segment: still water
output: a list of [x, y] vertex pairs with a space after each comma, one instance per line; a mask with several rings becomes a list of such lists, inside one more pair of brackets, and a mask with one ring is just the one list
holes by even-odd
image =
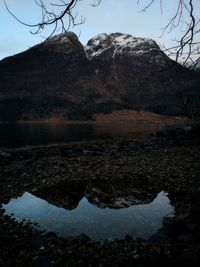
[[102, 124], [82, 123], [72, 124], [61, 122], [52, 122], [16, 123], [12, 123], [0, 124], [0, 146], [12, 146], [31, 145], [35, 145], [76, 141], [89, 140], [109, 138], [126, 137], [137, 138], [143, 138], [147, 137], [152, 133], [162, 130], [164, 130], [169, 126], [163, 123], [154, 123], [142, 121], [131, 122], [122, 125], [120, 124], [114, 124], [106, 123]]
[[85, 234], [94, 240], [112, 240], [116, 238], [124, 238], [127, 234], [135, 237], [147, 239], [157, 232], [158, 229], [162, 228], [163, 217], [174, 213], [174, 209], [166, 193], [162, 191], [150, 203], [131, 205], [125, 208], [111, 208], [107, 207], [101, 208], [89, 202], [88, 198], [84, 197], [80, 200], [78, 206], [71, 210], [58, 207], [49, 203], [45, 200], [26, 192], [20, 197], [13, 199], [7, 204], [2, 206], [5, 210], [5, 214], [10, 215], [18, 221], [20, 222], [24, 220], [36, 223], [38, 228], [43, 230], [52, 231], [58, 235], [64, 237], [73, 236], [77, 236], [83, 233]]

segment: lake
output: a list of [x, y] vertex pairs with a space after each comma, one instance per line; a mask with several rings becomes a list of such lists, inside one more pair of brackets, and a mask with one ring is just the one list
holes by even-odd
[[79, 141], [101, 139], [108, 139], [113, 138], [128, 137], [138, 139], [149, 137], [153, 133], [159, 131], [164, 130], [170, 127], [174, 127], [177, 125], [169, 125], [163, 122], [156, 123], [147, 121], [136, 121], [134, 122], [129, 122], [121, 124], [115, 123], [103, 123], [99, 124], [91, 123], [76, 123], [54, 122], [41, 122], [13, 123], [0, 123], [0, 146], [6, 146], [10, 147], [15, 146], [32, 145], [36, 145], [68, 142], [75, 141]]

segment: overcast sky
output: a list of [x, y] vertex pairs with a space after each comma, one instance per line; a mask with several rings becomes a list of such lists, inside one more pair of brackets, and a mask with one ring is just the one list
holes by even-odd
[[[146, 0], [140, 0], [141, 5], [137, 6], [137, 0], [103, 0], [99, 7], [94, 8], [90, 4], [92, 0], [83, 0], [78, 3], [77, 9], [79, 16], [83, 15], [86, 19], [85, 23], [72, 29], [77, 35], [80, 35], [79, 39], [84, 45], [92, 37], [100, 33], [122, 32], [131, 34], [137, 37], [149, 37], [166, 46], [170, 46], [172, 44], [171, 39], [178, 34], [177, 31], [170, 33], [166, 33], [161, 38], [162, 29], [167, 23], [174, 13], [177, 4], [177, 0], [168, 0], [163, 2], [163, 12], [161, 13], [159, 4], [155, 4], [144, 13], [138, 12], [150, 1]], [[48, 37], [48, 29], [41, 34], [33, 35], [30, 32], [30, 28], [22, 25], [12, 18], [10, 14], [6, 10], [2, 0], [0, 0], [0, 59], [23, 51], [34, 45], [43, 41], [45, 36]], [[7, 4], [17, 17], [26, 22], [31, 23], [39, 22], [40, 15], [41, 13], [39, 8], [34, 4], [34, 0], [7, 0]]]

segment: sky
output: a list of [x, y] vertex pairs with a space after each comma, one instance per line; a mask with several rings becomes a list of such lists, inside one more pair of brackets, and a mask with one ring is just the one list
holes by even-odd
[[[179, 34], [178, 29], [171, 33], [165, 33], [161, 38], [162, 29], [169, 21], [169, 20], [174, 14], [177, 3], [177, 0], [163, 0], [163, 11], [162, 13], [159, 4], [155, 4], [144, 13], [138, 12], [151, 0], [140, 0], [140, 4], [137, 6], [137, 0], [102, 0], [101, 4], [97, 7], [91, 6], [92, 0], [83, 0], [78, 2], [75, 12], [79, 17], [82, 16], [86, 19], [84, 23], [85, 24], [69, 29], [78, 35], [80, 40], [85, 45], [89, 39], [101, 33], [106, 33], [119, 32], [131, 34], [137, 37], [146, 37], [154, 39], [159, 45], [172, 46], [174, 43], [170, 40]], [[19, 53], [29, 48], [34, 45], [42, 42], [48, 36], [51, 29], [46, 29], [41, 33], [36, 35], [30, 34], [30, 28], [23, 25], [16, 21], [7, 11], [4, 5], [4, 1], [0, 0], [0, 60], [8, 56]], [[40, 21], [41, 10], [34, 4], [34, 0], [6, 0], [9, 7], [18, 18], [27, 23], [36, 23]], [[44, 0], [47, 2], [52, 2], [57, 0]]]

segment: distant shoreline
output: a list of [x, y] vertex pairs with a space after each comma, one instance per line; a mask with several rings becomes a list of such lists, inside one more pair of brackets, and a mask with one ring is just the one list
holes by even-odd
[[68, 119], [66, 120], [62, 118], [58, 117], [51, 117], [46, 119], [42, 119], [34, 120], [33, 119], [27, 120], [19, 120], [15, 122], [4, 122], [0, 121], [0, 123], [54, 123], [75, 124], [89, 124], [110, 123], [117, 123], [121, 124], [128, 123], [142, 122], [161, 123], [170, 123], [168, 124], [175, 123], [190, 123], [194, 121], [190, 118], [188, 117], [178, 116], [174, 116], [162, 115], [150, 112], [145, 111], [123, 110], [117, 110], [110, 113], [102, 113], [94, 114], [92, 119], [88, 120], [70, 120]]

